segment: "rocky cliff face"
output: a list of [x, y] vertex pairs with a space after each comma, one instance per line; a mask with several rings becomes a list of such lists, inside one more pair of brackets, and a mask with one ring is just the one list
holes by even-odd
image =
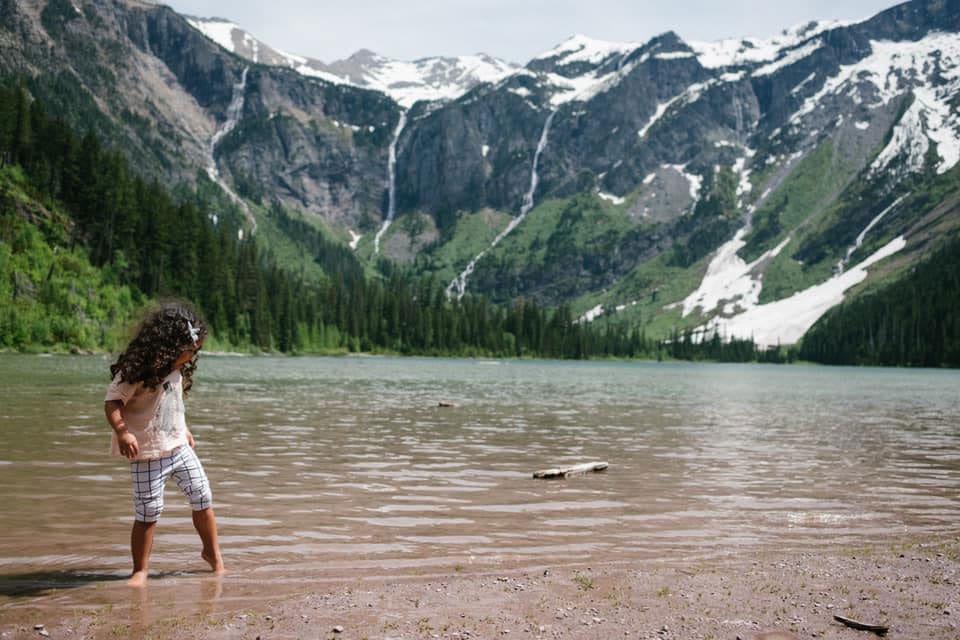
[[[325, 74], [357, 75], [388, 63], [363, 52], [335, 68], [299, 72], [289, 56], [243, 38], [224, 49], [167, 7], [127, 0], [33, 0], [3, 5], [0, 69], [32, 76], [31, 88], [81, 128], [91, 126], [129, 153], [147, 173], [174, 181], [197, 180], [198, 171], [244, 199], [257, 216], [274, 200], [344, 235], [362, 235], [357, 251], [367, 257], [379, 250], [373, 234], [380, 229], [385, 255], [446, 279], [462, 276], [465, 288], [505, 302], [519, 296], [611, 309], [648, 299], [644, 314], [678, 313], [680, 323], [727, 319], [824, 281], [897, 236], [905, 236], [908, 248], [923, 248], [932, 228], [956, 227], [954, 209], [940, 210], [915, 194], [954, 192], [960, 144], [960, 0], [913, 0], [858, 24], [811, 23], [767, 39], [692, 44], [669, 32], [644, 43], [601, 43], [579, 35], [505, 76], [465, 84], [442, 100], [417, 102], [331, 80]], [[740, 271], [711, 307], [702, 289], [719, 272], [723, 256]], [[433, 70], [448, 81], [463, 70], [457, 61], [433, 62]], [[391, 213], [410, 224], [380, 227]], [[390, 181], [395, 185], [395, 207], [389, 210]], [[935, 209], [937, 222], [918, 226]]]
[[[670, 251], [673, 264], [688, 265], [705, 257], [742, 226], [745, 242], [737, 253], [750, 262], [784, 245], [751, 269], [757, 282], [769, 263], [791, 261], [802, 269], [779, 263], [779, 271], [796, 270], [794, 286], [773, 279], [775, 295], [785, 296], [829, 273], [853, 246], [864, 255], [857, 237], [898, 194], [957, 165], [958, 2], [910, 2], [856, 25], [807, 25], [763, 51], [749, 42], [739, 50], [692, 46], [669, 33], [637, 47], [602, 48], [576, 42], [531, 62], [523, 72], [444, 106], [415, 124], [400, 172], [404, 207], [430, 210], [443, 221], [455, 211], [474, 211], [485, 205], [514, 213], [521, 207], [539, 134], [536, 124], [556, 111], [538, 167], [537, 202], [592, 190], [624, 208], [634, 222], [653, 224], [640, 255]], [[601, 260], [604, 277], [558, 290], [559, 272], [576, 271], [588, 255], [581, 250], [547, 269], [515, 264], [503, 251], [493, 246], [472, 271], [474, 289], [501, 298], [510, 281], [509, 296], [536, 295], [555, 303], [609, 287], [609, 274], [626, 273], [637, 264], [638, 250]], [[723, 168], [734, 174], [736, 187], [724, 206], [696, 209], [710, 195], [702, 190]], [[888, 239], [907, 229], [920, 211], [903, 211], [871, 231]], [[617, 246], [637, 247], [634, 228], [620, 231]], [[519, 176], [510, 180], [497, 175], [505, 172]], [[805, 188], [808, 198], [790, 192]]]
[[381, 93], [327, 83], [280, 68], [254, 64], [224, 51], [169, 8], [146, 3], [103, 0], [82, 3], [82, 11], [67, 0], [51, 0], [14, 4], [14, 18], [0, 41], [0, 59], [3, 72], [32, 75], [34, 91], [82, 130], [92, 125], [103, 138], [125, 149], [146, 174], [174, 182], [191, 181], [213, 167], [226, 185], [245, 185], [245, 191], [269, 202], [274, 199], [322, 219], [334, 227], [374, 227], [378, 221], [384, 192], [387, 145], [399, 112], [395, 103]]

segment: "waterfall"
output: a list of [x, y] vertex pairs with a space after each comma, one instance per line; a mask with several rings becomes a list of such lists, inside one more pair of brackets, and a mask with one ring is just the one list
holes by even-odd
[[387, 216], [380, 229], [377, 233], [374, 240], [374, 255], [379, 254], [380, 237], [384, 234], [391, 224], [395, 215], [396, 187], [396, 150], [400, 135], [406, 123], [406, 112], [401, 110], [398, 123], [393, 134], [388, 153], [388, 205]]
[[534, 196], [539, 182], [538, 169], [539, 159], [547, 143], [549, 130], [553, 119], [556, 114], [556, 110], [550, 112], [544, 124], [536, 150], [533, 157], [529, 189], [524, 195], [519, 216], [513, 218], [504, 230], [496, 236], [488, 248], [482, 251], [469, 262], [463, 272], [452, 281], [446, 289], [448, 299], [452, 297], [454, 289], [456, 291], [457, 299], [461, 299], [465, 293], [468, 278], [474, 270], [477, 263], [488, 251], [494, 247], [520, 224], [534, 205]]
[[742, 104], [741, 104], [739, 96], [736, 92], [736, 88], [734, 88], [733, 101], [737, 142], [742, 144], [743, 140], [744, 125]]
[[864, 240], [867, 233], [885, 216], [893, 209], [899, 205], [906, 196], [901, 196], [874, 218], [869, 223], [856, 238], [854, 244], [848, 247], [843, 258], [835, 266], [834, 272], [837, 276], [843, 273], [853, 253], [862, 246]]
[[[245, 67], [242, 73], [240, 82], [232, 86], [232, 98], [226, 113], [226, 120], [215, 133], [211, 140], [210, 147], [210, 155], [213, 157], [215, 149], [220, 140], [232, 131], [238, 123], [241, 116], [244, 104], [244, 97], [246, 81], [249, 67]], [[213, 162], [213, 170], [216, 171], [216, 166]]]
[[245, 67], [242, 73], [240, 82], [233, 85], [231, 101], [227, 109], [225, 122], [218, 128], [211, 139], [209, 150], [209, 164], [207, 170], [208, 176], [229, 196], [231, 200], [245, 211], [251, 227], [251, 233], [255, 232], [257, 227], [256, 221], [245, 202], [230, 188], [220, 175], [215, 156], [216, 148], [220, 141], [234, 129], [240, 120], [243, 111], [246, 81], [249, 67]]

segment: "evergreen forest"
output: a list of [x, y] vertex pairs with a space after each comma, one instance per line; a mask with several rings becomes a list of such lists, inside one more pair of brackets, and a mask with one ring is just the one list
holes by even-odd
[[878, 291], [861, 296], [831, 309], [805, 336], [799, 354], [800, 358], [823, 363], [880, 366], [960, 367], [960, 238], [954, 237], [914, 268], [909, 277], [892, 283]]
[[[6, 80], [0, 90], [0, 350], [96, 350], [120, 348], [140, 309], [154, 300], [173, 297], [189, 299], [199, 307], [211, 328], [213, 349], [293, 353], [334, 353], [357, 352], [490, 357], [619, 358], [785, 362], [800, 359], [832, 364], [960, 366], [960, 240], [955, 239], [911, 273], [883, 289], [835, 308], [810, 331], [799, 348], [759, 351], [751, 341], [694, 340], [691, 333], [676, 331], [662, 339], [648, 338], [642, 329], [609, 319], [581, 324], [566, 304], [549, 310], [527, 299], [498, 306], [477, 295], [448, 301], [442, 286], [430, 279], [419, 279], [384, 261], [371, 275], [349, 249], [274, 202], [267, 214], [313, 258], [321, 277], [282, 265], [253, 235], [241, 233], [244, 214], [214, 189], [170, 187], [140, 177], [121, 153], [105, 147], [93, 133], [78, 134], [32, 99], [25, 80]], [[686, 264], [697, 256], [674, 256]]]
[[120, 153], [105, 148], [94, 134], [76, 135], [62, 120], [50, 117], [20, 82], [0, 86], [0, 301], [0, 348], [41, 349], [69, 346], [83, 350], [118, 348], [138, 308], [155, 299], [177, 297], [195, 302], [211, 327], [214, 348], [297, 353], [373, 352], [440, 355], [571, 358], [598, 356], [649, 357], [659, 346], [638, 332], [610, 325], [598, 329], [576, 321], [568, 306], [550, 310], [522, 300], [506, 308], [492, 305], [480, 297], [470, 296], [449, 302], [442, 287], [430, 280], [413, 280], [385, 263], [377, 277], [368, 277], [350, 250], [275, 205], [270, 209], [279, 226], [294, 230], [326, 275], [314, 280], [281, 267], [252, 234], [240, 234], [241, 211], [224, 212], [222, 204], [193, 191], [178, 198], [166, 187], [137, 175]]

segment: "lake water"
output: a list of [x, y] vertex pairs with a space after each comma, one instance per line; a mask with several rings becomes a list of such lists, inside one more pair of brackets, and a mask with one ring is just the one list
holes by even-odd
[[[858, 545], [954, 537], [960, 525], [960, 371], [745, 365], [496, 361], [439, 359], [202, 357], [186, 413], [213, 487], [222, 548], [231, 575], [219, 582], [205, 577], [187, 504], [171, 482], [152, 557], [151, 600], [193, 606], [313, 589], [344, 577], [425, 575], [622, 560], [694, 563], [774, 548], [812, 550], [827, 544]], [[103, 357], [3, 355], [0, 366], [0, 621], [25, 610], [103, 606], [136, 608], [121, 580], [129, 573], [130, 484], [126, 461], [108, 456], [109, 432], [101, 411], [109, 361]], [[589, 461], [608, 461], [608, 471], [552, 481], [532, 480], [532, 471]]]

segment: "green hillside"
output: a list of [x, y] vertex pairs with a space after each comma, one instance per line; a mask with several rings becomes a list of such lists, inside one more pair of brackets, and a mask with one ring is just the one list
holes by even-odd
[[31, 100], [21, 85], [0, 85], [0, 216], [0, 298], [4, 311], [0, 326], [0, 347], [22, 350], [116, 349], [141, 305], [162, 297], [185, 297], [199, 305], [212, 329], [211, 347], [288, 353], [357, 351], [460, 355], [587, 357], [594, 355], [638, 355], [637, 344], [623, 345], [616, 336], [575, 322], [566, 306], [550, 312], [530, 303], [501, 308], [474, 296], [447, 302], [442, 286], [389, 267], [377, 278], [369, 278], [351, 251], [275, 203], [260, 213], [266, 244], [239, 233], [242, 214], [229, 208], [210, 182], [201, 181], [198, 190], [178, 189], [178, 196], [136, 175], [121, 156], [103, 147], [92, 133], [77, 138], [62, 121], [48, 117], [39, 101]]

